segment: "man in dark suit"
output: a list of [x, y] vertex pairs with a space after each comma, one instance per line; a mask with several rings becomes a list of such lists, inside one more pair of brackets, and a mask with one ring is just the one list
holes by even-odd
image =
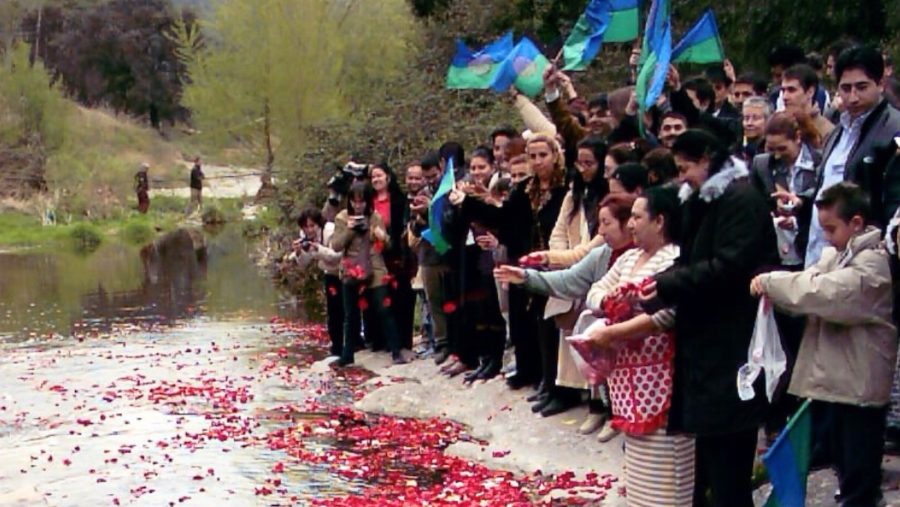
[[[838, 92], [845, 107], [838, 125], [825, 143], [816, 196], [820, 195], [823, 190], [840, 181], [850, 181], [856, 183], [866, 191], [871, 201], [874, 221], [883, 228], [889, 219], [884, 203], [897, 201], [898, 196], [893, 194], [899, 191], [895, 185], [885, 186], [885, 173], [888, 163], [895, 153], [894, 136], [900, 129], [900, 113], [883, 98], [884, 61], [880, 52], [872, 48], [858, 46], [846, 50], [838, 58], [835, 64], [835, 76], [838, 83]], [[817, 217], [813, 213], [806, 256], [806, 267], [818, 261], [825, 243], [823, 231]]]

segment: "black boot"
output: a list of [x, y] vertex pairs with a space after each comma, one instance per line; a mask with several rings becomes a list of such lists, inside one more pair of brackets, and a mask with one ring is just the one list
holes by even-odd
[[548, 417], [562, 413], [576, 406], [578, 403], [568, 397], [551, 397], [547, 403], [542, 408], [540, 412], [543, 417]]
[[542, 399], [547, 397], [548, 391], [546, 384], [542, 381], [539, 386], [536, 392], [526, 398], [526, 401], [531, 402], [536, 402]]
[[479, 380], [488, 380], [498, 375], [502, 367], [501, 361], [493, 359], [489, 359], [483, 363], [483, 366], [477, 374], [476, 379]]
[[479, 367], [465, 374], [464, 378], [464, 382], [470, 383], [477, 379], [479, 374], [483, 371], [488, 364], [488, 360], [481, 358], [479, 362]]

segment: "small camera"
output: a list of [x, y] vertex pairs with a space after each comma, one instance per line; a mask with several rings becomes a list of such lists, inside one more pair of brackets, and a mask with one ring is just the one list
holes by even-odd
[[311, 247], [311, 240], [307, 238], [303, 238], [300, 243], [300, 245], [301, 249], [305, 251], [309, 251]]

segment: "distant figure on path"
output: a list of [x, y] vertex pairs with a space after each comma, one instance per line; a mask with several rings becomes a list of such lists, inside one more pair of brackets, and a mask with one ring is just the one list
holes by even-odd
[[189, 213], [195, 210], [200, 210], [202, 206], [202, 195], [203, 181], [205, 177], [202, 171], [200, 157], [195, 157], [195, 163], [190, 174], [191, 201], [188, 209]]
[[138, 202], [138, 211], [142, 214], [146, 214], [149, 208], [149, 182], [147, 173], [150, 166], [145, 162], [141, 164], [141, 165], [138, 171], [135, 175], [135, 190]]

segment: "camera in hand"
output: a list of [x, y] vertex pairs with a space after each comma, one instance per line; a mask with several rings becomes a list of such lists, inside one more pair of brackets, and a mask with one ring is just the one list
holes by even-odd
[[369, 227], [368, 223], [364, 216], [351, 216], [351, 229], [357, 233], [361, 233], [367, 231]]
[[309, 251], [312, 243], [310, 239], [306, 238], [303, 238], [300, 243], [300, 245], [301, 249], [305, 251]]

